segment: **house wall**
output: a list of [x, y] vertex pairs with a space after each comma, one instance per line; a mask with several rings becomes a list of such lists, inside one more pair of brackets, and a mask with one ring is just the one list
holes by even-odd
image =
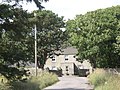
[[[48, 69], [53, 70], [62, 69], [62, 74], [66, 75], [67, 73], [71, 75], [75, 74], [76, 72], [75, 68], [84, 69], [91, 69], [91, 63], [90, 65], [89, 60], [84, 60], [83, 63], [81, 63], [75, 60], [77, 59], [73, 56], [75, 55], [68, 55], [68, 60], [65, 60], [65, 55], [58, 55], [60, 56], [55, 56], [55, 61], [52, 61], [52, 58], [48, 58], [47, 60], [44, 68], [50, 68]], [[68, 71], [66, 71], [66, 67], [68, 67]]]
[[61, 68], [61, 63], [74, 62], [76, 61], [76, 58], [74, 58], [74, 55], [68, 55], [68, 60], [65, 60], [65, 55], [58, 55], [60, 56], [55, 56], [55, 61], [51, 61], [53, 60], [50, 58], [48, 58], [46, 62], [45, 67], [46, 69], [48, 67], [50, 70], [54, 68], [51, 67], [55, 66], [57, 68]]
[[62, 74], [67, 75], [74, 75], [74, 63], [72, 62], [68, 62], [64, 63], [61, 63], [62, 73]]

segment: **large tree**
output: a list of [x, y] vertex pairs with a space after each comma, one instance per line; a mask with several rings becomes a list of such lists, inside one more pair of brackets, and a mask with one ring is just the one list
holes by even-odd
[[[9, 79], [14, 79], [19, 78], [23, 75], [25, 74], [25, 70], [21, 71], [19, 67], [20, 67], [20, 64], [25, 65], [22, 63], [29, 61], [28, 56], [27, 51], [28, 53], [28, 48], [27, 42], [29, 41], [26, 41], [29, 36], [29, 34], [31, 31], [30, 27], [29, 29], [28, 17], [28, 13], [20, 8], [16, 8], [9, 6], [11, 5], [6, 5], [2, 4], [4, 5], [0, 5], [0, 36], [0, 73]], [[16, 68], [15, 66], [16, 64]]]
[[74, 45], [77, 47], [79, 53], [78, 54], [79, 58], [82, 59], [89, 59], [95, 68], [96, 67], [120, 67], [120, 58], [119, 51], [120, 51], [119, 47], [120, 39], [119, 40], [120, 32], [120, 6], [115, 6], [117, 7], [113, 7], [104, 9], [100, 9], [95, 11], [89, 12], [84, 15], [78, 15], [74, 20], [70, 20], [67, 22], [67, 26], [66, 28], [69, 33], [69, 34], [71, 37], [69, 41]]
[[57, 17], [59, 16], [51, 11], [46, 11], [48, 10], [38, 11], [40, 10], [33, 12], [36, 13], [36, 17], [33, 20], [33, 22], [34, 20], [37, 28], [37, 40], [38, 56], [38, 67], [43, 68], [46, 61], [50, 54], [53, 53], [53, 52], [61, 49], [61, 47], [66, 40], [67, 40], [67, 36], [66, 32], [62, 31], [61, 27], [62, 28], [64, 28], [65, 24], [63, 20], [63, 17]]
[[[26, 74], [26, 71], [20, 69], [21, 65], [23, 67], [25, 66], [27, 62], [34, 62], [34, 32], [33, 28], [35, 24], [37, 28], [37, 40], [38, 46], [37, 44], [38, 54], [38, 66], [41, 68], [43, 68], [48, 56], [56, 50], [60, 50], [61, 47], [65, 40], [66, 41], [67, 40], [67, 36], [66, 32], [63, 32], [61, 28], [63, 28], [65, 23], [64, 24], [63, 17], [57, 17], [59, 16], [51, 11], [47, 11], [45, 10], [43, 11], [39, 10], [32, 13], [30, 14], [25, 11], [21, 8], [14, 7], [9, 5], [3, 5], [5, 4], [1, 5], [0, 6], [0, 49], [0, 73], [9, 79], [20, 79], [22, 75]], [[36, 13], [36, 15], [34, 18], [34, 14], [33, 13]]]

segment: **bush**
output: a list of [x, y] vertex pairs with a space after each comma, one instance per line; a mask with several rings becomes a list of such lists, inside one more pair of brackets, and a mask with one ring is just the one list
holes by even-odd
[[97, 87], [95, 90], [120, 90], [120, 85], [119, 87], [120, 83], [120, 76], [116, 75], [111, 75], [106, 83]]
[[108, 78], [108, 75], [105, 70], [101, 69], [96, 69], [92, 74], [88, 76], [91, 83], [92, 84], [96, 87], [97, 86], [102, 84], [106, 82]]
[[7, 78], [3, 77], [5, 76], [0, 75], [0, 90], [12, 90], [13, 88], [8, 82]]
[[40, 90], [48, 86], [53, 84], [58, 81], [57, 75], [53, 74], [54, 73], [43, 72], [38, 76], [37, 77], [33, 76], [29, 77], [29, 79], [23, 82], [24, 81], [16, 81], [9, 83], [11, 84], [5, 83], [2, 84], [1, 82], [0, 86], [0, 90]]
[[8, 83], [0, 83], [0, 90], [13, 90], [13, 87]]
[[32, 83], [28, 81], [29, 82], [22, 82], [18, 81], [20, 82], [13, 82], [11, 85], [13, 86], [13, 90], [40, 90], [39, 87], [40, 86], [36, 83]]
[[102, 69], [96, 69], [95, 72], [90, 75], [89, 74], [89, 79], [92, 85], [93, 84], [95, 86], [95, 90], [120, 90], [119, 86], [120, 84], [120, 76], [118, 75], [113, 74], [109, 73]]
[[42, 72], [39, 76], [35, 77], [31, 77], [30, 82], [36, 83], [39, 84], [39, 88], [42, 89], [53, 84], [58, 81], [57, 75], [53, 74], [54, 73]]

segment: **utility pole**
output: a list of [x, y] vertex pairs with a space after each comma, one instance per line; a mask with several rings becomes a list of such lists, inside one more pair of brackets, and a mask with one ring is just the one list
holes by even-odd
[[[34, 26], [35, 38], [35, 76], [37, 76], [37, 32], [36, 23]], [[34, 13], [35, 18], [36, 16], [36, 14]]]

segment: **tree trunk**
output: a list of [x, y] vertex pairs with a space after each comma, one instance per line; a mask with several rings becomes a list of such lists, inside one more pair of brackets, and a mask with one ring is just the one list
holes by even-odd
[[42, 68], [40, 69], [44, 70], [44, 66], [46, 62], [47, 58], [47, 53], [45, 52], [42, 54], [41, 55], [38, 59], [37, 66], [38, 64], [38, 68]]

